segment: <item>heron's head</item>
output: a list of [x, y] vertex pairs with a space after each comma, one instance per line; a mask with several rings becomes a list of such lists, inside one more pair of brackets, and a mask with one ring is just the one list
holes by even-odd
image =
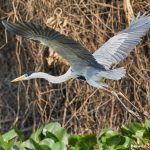
[[16, 82], [25, 80], [29, 80], [33, 78], [34, 74], [34, 72], [30, 71], [28, 72], [27, 72], [23, 75], [19, 77], [18, 77], [15, 79], [10, 82]]

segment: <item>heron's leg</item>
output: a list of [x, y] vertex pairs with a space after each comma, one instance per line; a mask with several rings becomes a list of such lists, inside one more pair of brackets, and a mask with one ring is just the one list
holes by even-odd
[[[147, 119], [148, 117], [147, 113], [146, 115], [145, 112], [141, 110], [134, 105], [123, 93], [119, 91], [120, 92], [115, 92], [112, 88], [108, 87], [108, 88], [112, 89], [109, 91], [113, 92], [111, 94], [117, 97], [118, 100], [120, 98], [117, 96], [120, 96], [124, 99], [131, 105], [133, 106], [136, 111], [141, 115], [139, 116], [144, 116], [142, 118], [146, 117]], [[107, 90], [109, 89], [104, 89]], [[122, 101], [121, 100], [121, 102], [122, 102]]]
[[[117, 99], [128, 112], [139, 119], [141, 121], [142, 120], [140, 116], [140, 115], [137, 114], [128, 108], [119, 97], [120, 96], [125, 99], [125, 96], [120, 92], [115, 91], [115, 90], [110, 87], [108, 87], [108, 85], [104, 83], [104, 84], [100, 82], [101, 83], [96, 82], [92, 80], [87, 80], [88, 83], [93, 86], [99, 89], [101, 89], [116, 97]], [[129, 102], [135, 109], [135, 110], [141, 114], [143, 114], [145, 117], [146, 115], [141, 112], [137, 107], [132, 104], [131, 103], [128, 99], [127, 102]]]
[[125, 109], [131, 114], [137, 118], [141, 121], [142, 119], [139, 115], [134, 112], [127, 107], [126, 106], [119, 97], [117, 93], [118, 92], [113, 91], [115, 90], [110, 90], [108, 86], [107, 88], [105, 87], [99, 87], [102, 89], [105, 91], [106, 91], [116, 97]]
[[101, 89], [116, 97], [125, 109], [131, 114], [136, 117], [141, 121], [142, 120], [140, 116], [142, 116], [137, 114], [128, 108], [119, 97], [120, 96], [125, 99], [127, 100], [127, 102], [129, 102], [135, 109], [139, 114], [143, 114], [141, 115], [144, 116], [146, 116], [148, 119], [147, 115], [146, 115], [142, 112], [128, 100], [126, 99], [128, 98], [124, 98], [126, 97], [120, 92], [115, 91], [115, 90], [110, 87], [108, 87], [108, 85], [104, 83], [104, 84], [100, 82], [98, 82], [91, 80], [87, 80], [88, 83], [93, 86], [99, 89]]

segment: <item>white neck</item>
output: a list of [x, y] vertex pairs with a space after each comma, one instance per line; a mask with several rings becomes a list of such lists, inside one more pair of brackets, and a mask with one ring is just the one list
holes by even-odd
[[28, 81], [29, 79], [42, 78], [47, 80], [52, 83], [59, 83], [64, 82], [70, 79], [76, 77], [72, 75], [70, 67], [69, 69], [65, 74], [58, 76], [53, 76], [43, 72], [38, 72], [32, 73], [30, 77], [29, 76]]

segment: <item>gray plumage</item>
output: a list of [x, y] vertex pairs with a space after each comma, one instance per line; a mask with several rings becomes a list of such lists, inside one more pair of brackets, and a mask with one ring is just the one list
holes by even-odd
[[16, 22], [15, 24], [11, 22], [6, 21], [2, 21], [2, 22], [6, 29], [16, 35], [19, 35], [26, 38], [36, 41], [40, 42], [42, 44], [52, 48], [53, 49], [68, 61], [72, 66], [76, 63], [78, 63], [78, 65], [85, 63], [87, 65], [98, 66], [96, 67], [100, 66], [95, 59], [88, 50], [84, 48], [81, 44], [70, 38], [62, 34], [51, 28], [47, 27], [43, 27], [39, 25], [36, 25], [32, 23], [28, 22]]
[[112, 64], [117, 63], [127, 57], [128, 55], [135, 46], [141, 41], [141, 37], [143, 37], [149, 29], [150, 27], [150, 15], [142, 14], [144, 15], [140, 16], [140, 12], [137, 17], [135, 19], [133, 18], [129, 27], [124, 30], [120, 32], [115, 36], [110, 39], [101, 47], [96, 51], [93, 55], [98, 62], [99, 63], [105, 66], [106, 70], [110, 68]]
[[24, 80], [35, 78], [44, 78], [51, 82], [56, 83], [63, 82], [71, 78], [81, 77], [86, 79], [89, 84], [93, 86], [99, 88], [103, 88], [108, 86], [104, 83], [102, 81], [103, 78], [115, 80], [118, 80], [125, 76], [125, 70], [123, 67], [111, 70], [109, 70], [112, 64], [117, 63], [127, 57], [131, 51], [140, 41], [142, 36], [144, 36], [150, 27], [150, 16], [145, 14], [144, 13], [141, 17], [139, 13], [135, 19], [133, 19], [129, 27], [124, 30], [120, 32], [115, 36], [110, 39], [92, 55], [89, 51], [80, 44], [64, 35], [61, 34], [53, 29], [46, 27], [44, 28], [38, 25], [31, 23], [23, 22], [25, 23], [19, 23], [21, 22], [14, 23], [6, 21], [2, 22], [7, 30], [13, 33], [35, 41], [39, 41], [40, 43], [45, 45], [53, 49], [63, 57], [69, 62], [71, 67], [69, 69], [66, 73], [58, 78], [59, 81], [56, 81], [56, 78], [50, 75], [43, 73], [34, 73]]

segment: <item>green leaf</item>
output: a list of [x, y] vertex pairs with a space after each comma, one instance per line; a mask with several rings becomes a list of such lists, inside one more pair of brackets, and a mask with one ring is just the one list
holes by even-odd
[[145, 130], [144, 135], [143, 133], [143, 138], [150, 140], [150, 130]]
[[134, 136], [134, 137], [139, 138], [143, 138], [143, 133], [144, 135], [145, 130], [139, 130], [138, 132], [137, 130]]
[[21, 144], [21, 150], [23, 149], [27, 149], [25, 148], [30, 149], [34, 149], [35, 148], [32, 142], [30, 141], [32, 140], [27, 139], [29, 140], [27, 140]]
[[110, 136], [110, 137], [106, 139], [106, 144], [110, 146], [122, 144], [121, 143], [123, 144], [125, 140], [124, 139], [122, 136], [118, 135], [113, 135], [115, 136]]
[[23, 141], [24, 139], [24, 134], [19, 130], [15, 127], [14, 129], [17, 134], [19, 138], [19, 140]]
[[45, 134], [46, 134], [46, 138], [52, 139], [53, 141], [58, 142], [59, 140], [54, 134], [46, 131]]
[[36, 142], [40, 142], [41, 138], [41, 134], [43, 129], [43, 126], [42, 126], [33, 133], [32, 134], [30, 137], [30, 139], [34, 140]]
[[51, 147], [52, 149], [53, 144], [55, 143], [54, 140], [47, 138], [43, 140], [40, 142], [40, 145], [48, 145], [50, 149]]
[[134, 122], [132, 123], [130, 123], [127, 127], [134, 133], [135, 133], [139, 130], [144, 130], [144, 129], [140, 123]]
[[11, 140], [16, 137], [18, 137], [18, 136], [17, 132], [13, 129], [8, 132], [2, 135], [4, 141], [7, 142], [10, 140]]
[[150, 130], [150, 120], [146, 120], [144, 124], [146, 128]]
[[37, 150], [53, 150], [47, 145], [40, 145], [40, 149]]
[[47, 131], [51, 133], [56, 133], [57, 131], [57, 130], [61, 129], [61, 125], [58, 123], [51, 123], [47, 125], [46, 124], [43, 130], [43, 134], [46, 135], [45, 132]]
[[100, 136], [102, 137], [98, 139], [98, 145], [99, 149], [103, 149], [114, 150], [119, 150], [117, 149], [124, 150], [129, 149], [130, 146], [131, 148], [131, 143], [130, 138], [126, 137], [115, 131], [107, 130], [109, 131], [105, 132], [106, 133], [102, 135], [104, 136]]
[[117, 135], [119, 134], [115, 131], [108, 130], [106, 134], [105, 132], [105, 135], [101, 136], [101, 138], [99, 138], [100, 141], [104, 143], [104, 141], [105, 143], [107, 139], [113, 136]]
[[52, 150], [67, 150], [67, 149], [64, 143], [60, 142], [55, 142], [57, 143], [53, 144]]
[[131, 136], [134, 137], [136, 138], [136, 142], [139, 144], [144, 144], [143, 137], [145, 130], [143, 126], [141, 126], [143, 125], [135, 122], [134, 123], [130, 123], [128, 126], [129, 129], [133, 131], [131, 132], [135, 133]]
[[41, 144], [36, 142], [32, 139], [30, 139], [25, 142], [24, 143], [21, 147], [21, 150], [22, 150], [22, 148], [30, 150], [51, 150], [50, 146], [46, 144]]
[[[43, 130], [43, 134], [47, 136], [48, 134], [49, 136], [47, 137], [51, 136], [54, 140], [54, 137], [56, 137], [55, 140], [56, 142], [57, 140], [62, 142], [66, 144], [68, 144], [68, 140], [69, 136], [64, 128], [63, 129], [59, 123], [51, 123], [47, 125], [46, 125]], [[52, 136], [53, 133], [54, 136]]]
[[73, 146], [72, 147], [72, 149], [76, 147], [77, 149], [86, 150], [93, 150], [95, 145], [97, 144], [97, 142], [96, 135], [92, 134], [93, 135], [74, 135], [70, 136], [69, 141], [69, 145]]
[[7, 145], [7, 141], [6, 143], [1, 135], [0, 136], [0, 150], [5, 150]]
[[19, 147], [16, 145], [12, 145], [11, 148], [11, 150], [19, 150]]
[[125, 140], [125, 143], [124, 141], [123, 146], [126, 148], [130, 148], [131, 146], [132, 139], [128, 138], [130, 137], [124, 136]]
[[121, 133], [124, 135], [126, 135], [131, 136], [133, 133], [134, 132], [127, 127], [128, 126], [123, 125], [121, 129]]
[[32, 144], [33, 144], [34, 148], [34, 149], [39, 150], [45, 150], [41, 148], [39, 144], [40, 143], [38, 143], [32, 139], [29, 139]]
[[104, 128], [100, 133], [98, 137], [99, 138], [100, 138], [109, 131], [109, 128]]
[[134, 136], [133, 138], [134, 132], [127, 127], [123, 125], [120, 131], [121, 131], [121, 134], [128, 137], [132, 139], [132, 141], [136, 141], [136, 138]]

